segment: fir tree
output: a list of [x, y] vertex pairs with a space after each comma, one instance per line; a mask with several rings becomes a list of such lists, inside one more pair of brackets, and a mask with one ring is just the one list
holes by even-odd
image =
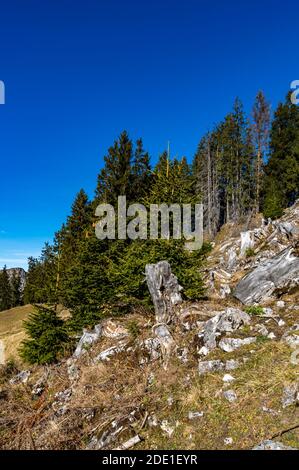
[[105, 165], [98, 177], [98, 181], [96, 191], [96, 203], [103, 202], [112, 204], [116, 204], [118, 196], [130, 194], [131, 188], [131, 165], [133, 157], [133, 148], [132, 141], [130, 140], [126, 131], [123, 131], [118, 140], [115, 141], [113, 146], [109, 148], [108, 155], [104, 157]]
[[13, 303], [12, 293], [12, 289], [6, 266], [5, 265], [3, 269], [0, 273], [0, 311], [9, 309], [12, 307]]
[[49, 364], [57, 361], [67, 346], [69, 340], [63, 320], [59, 319], [55, 311], [42, 307], [38, 307], [36, 312], [30, 314], [29, 319], [24, 324], [26, 332], [29, 337], [30, 338], [23, 341], [20, 352], [21, 357], [27, 362], [31, 364]]
[[256, 97], [252, 112], [253, 122], [252, 128], [253, 140], [255, 147], [255, 163], [254, 167], [255, 175], [255, 208], [256, 212], [259, 212], [261, 203], [261, 193], [263, 174], [263, 167], [264, 161], [268, 154], [268, 144], [270, 120], [270, 107], [266, 100], [262, 91], [259, 91]]
[[[279, 204], [280, 210], [294, 203], [299, 193], [299, 107], [291, 103], [290, 94], [288, 94], [284, 103], [279, 104], [273, 119], [270, 135], [270, 156], [265, 169], [266, 174], [264, 187], [265, 195], [265, 200], [270, 201], [273, 194], [273, 187], [277, 192], [275, 197], [276, 205]], [[266, 216], [270, 216], [268, 211], [264, 211]]]

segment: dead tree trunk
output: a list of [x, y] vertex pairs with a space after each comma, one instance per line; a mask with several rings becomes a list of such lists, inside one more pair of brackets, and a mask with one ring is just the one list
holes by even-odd
[[180, 293], [182, 289], [175, 275], [171, 273], [171, 267], [167, 261], [162, 261], [155, 264], [146, 265], [145, 269], [147, 284], [155, 307], [156, 323], [152, 329], [160, 342], [164, 364], [164, 368], [167, 368], [168, 361], [172, 352], [176, 349], [176, 345], [168, 328], [167, 324], [172, 322], [174, 318], [174, 307], [183, 301]]
[[145, 269], [147, 284], [154, 304], [157, 323], [164, 323], [166, 324], [172, 321], [174, 313], [174, 306], [182, 302], [181, 293], [182, 287], [180, 286], [176, 277], [171, 271], [171, 267], [167, 261], [161, 261], [156, 264], [152, 264], [146, 265]]

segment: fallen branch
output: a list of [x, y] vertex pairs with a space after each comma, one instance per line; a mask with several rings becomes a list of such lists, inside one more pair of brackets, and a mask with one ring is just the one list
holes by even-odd
[[279, 437], [286, 433], [298, 428], [299, 428], [299, 424], [295, 424], [297, 425], [294, 425], [288, 428], [284, 429], [279, 432], [275, 434], [270, 438], [271, 440], [277, 437]]
[[132, 447], [142, 441], [141, 440], [139, 436], [140, 435], [137, 435], [133, 437], [119, 446], [119, 447], [112, 449], [115, 450], [126, 450]]

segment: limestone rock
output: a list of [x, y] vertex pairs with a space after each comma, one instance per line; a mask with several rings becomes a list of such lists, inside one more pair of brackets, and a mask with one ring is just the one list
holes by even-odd
[[299, 259], [296, 253], [295, 247], [291, 246], [286, 248], [277, 255], [259, 265], [251, 272], [244, 277], [238, 284], [234, 292], [235, 297], [239, 299], [243, 303], [247, 305], [255, 303], [259, 303], [276, 292], [286, 292], [290, 289], [299, 285]]

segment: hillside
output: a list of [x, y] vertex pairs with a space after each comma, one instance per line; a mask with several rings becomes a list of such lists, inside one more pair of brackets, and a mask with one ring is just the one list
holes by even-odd
[[91, 331], [84, 331], [72, 356], [53, 366], [36, 366], [19, 372], [11, 367], [2, 367], [0, 398], [1, 448], [6, 449], [111, 449], [119, 448], [150, 449], [251, 449], [257, 446], [269, 448], [299, 448], [299, 392], [298, 369], [299, 328], [298, 321], [299, 302], [298, 213], [298, 203], [286, 211], [281, 219], [266, 224], [259, 216], [248, 228], [226, 226], [216, 239], [205, 270], [207, 298], [199, 302], [182, 302], [180, 287], [167, 262], [146, 266], [147, 283], [155, 305], [155, 315], [137, 313], [103, 320]]
[[4, 364], [6, 360], [10, 359], [14, 359], [19, 360], [18, 353], [18, 349], [21, 343], [25, 336], [23, 321], [27, 319], [29, 314], [33, 310], [31, 305], [24, 306], [16, 307], [12, 309], [0, 312], [0, 352], [1, 350], [0, 359], [0, 364]]

